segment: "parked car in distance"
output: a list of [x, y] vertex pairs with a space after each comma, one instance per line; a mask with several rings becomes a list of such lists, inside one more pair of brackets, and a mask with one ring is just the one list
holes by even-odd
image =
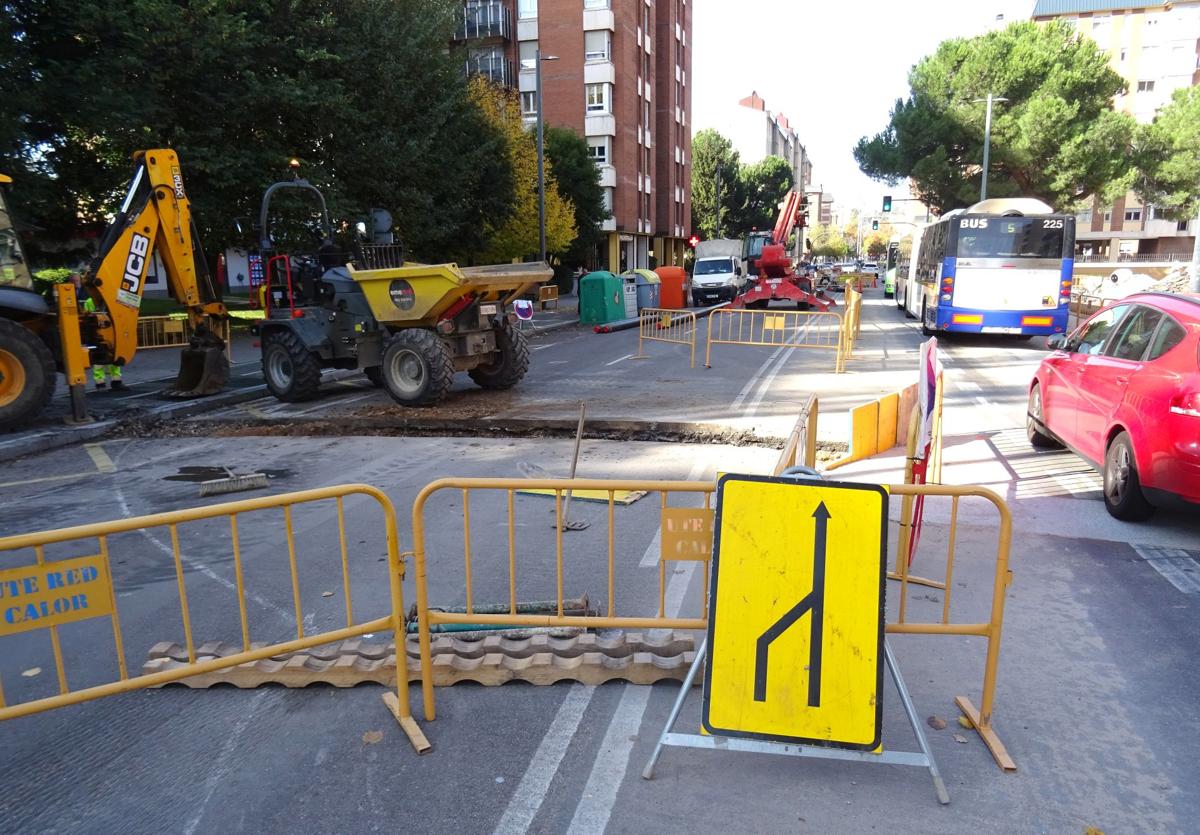
[[1046, 338], [1052, 353], [1043, 359], [1030, 386], [1026, 430], [1031, 444], [1038, 448], [1068, 447], [1102, 471], [1104, 501], [1109, 513], [1120, 520], [1140, 520], [1149, 517], [1157, 506], [1182, 504], [1200, 507], [1200, 294], [1138, 293], [1118, 301], [1091, 316], [1068, 335], [1056, 334]]

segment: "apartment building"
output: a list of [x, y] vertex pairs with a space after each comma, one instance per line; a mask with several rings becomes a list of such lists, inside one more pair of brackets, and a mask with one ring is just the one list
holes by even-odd
[[750, 164], [759, 162], [768, 156], [777, 156], [786, 160], [792, 169], [793, 188], [807, 190], [812, 182], [812, 163], [805, 148], [788, 118], [782, 113], [775, 114], [767, 108], [764, 99], [755, 91], [735, 104], [725, 108], [718, 114], [712, 127], [730, 140], [743, 163]]
[[455, 38], [465, 49], [465, 69], [519, 89], [525, 121], [532, 126], [537, 117], [537, 54], [542, 56], [542, 104], [544, 125], [569, 128], [585, 138], [600, 170], [606, 205], [613, 216], [605, 223], [606, 241], [597, 251], [594, 267], [613, 271], [683, 262], [690, 225], [690, 132], [691, 6], [688, 0], [465, 0], [463, 22]]
[[[1156, 2], [1112, 2], [1108, 0], [1037, 0], [1032, 15], [1035, 21], [1065, 20], [1084, 36], [1092, 38], [1110, 57], [1110, 66], [1127, 81], [1127, 91], [1113, 102], [1117, 110], [1129, 113], [1142, 123], [1151, 121], [1158, 109], [1170, 101], [1173, 91], [1200, 82], [1200, 0], [1160, 0]], [[1108, 206], [1095, 200], [1091, 208], [1079, 215], [1077, 225], [1077, 255], [1082, 258], [1119, 260], [1190, 260], [1197, 221], [1172, 221], [1157, 217], [1154, 206], [1145, 204], [1132, 192]]]

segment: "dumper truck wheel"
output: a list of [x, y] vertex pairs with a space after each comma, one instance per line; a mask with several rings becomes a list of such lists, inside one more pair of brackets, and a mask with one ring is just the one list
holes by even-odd
[[416, 407], [433, 405], [441, 401], [449, 390], [453, 382], [454, 366], [449, 348], [434, 332], [418, 328], [407, 328], [394, 333], [386, 344], [381, 363], [384, 386], [392, 398], [402, 405]]
[[317, 359], [305, 347], [296, 334], [289, 330], [273, 330], [262, 338], [262, 366], [266, 385], [274, 397], [286, 402], [300, 402], [313, 399], [319, 391], [321, 368]]
[[56, 382], [56, 370], [53, 355], [37, 335], [20, 324], [0, 318], [0, 429], [15, 428], [36, 417], [47, 405], [52, 397]]
[[368, 367], [363, 369], [364, 374], [374, 388], [382, 388], [384, 384], [383, 372], [381, 366]]
[[520, 382], [527, 372], [529, 364], [529, 350], [525, 334], [506, 321], [495, 331], [497, 349], [493, 364], [479, 366], [469, 371], [469, 375], [474, 382], [485, 389], [508, 389]]

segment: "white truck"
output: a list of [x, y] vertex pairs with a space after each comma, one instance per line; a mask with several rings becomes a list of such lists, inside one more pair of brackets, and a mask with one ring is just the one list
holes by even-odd
[[696, 246], [692, 280], [692, 301], [698, 307], [716, 302], [731, 301], [744, 290], [747, 281], [742, 241], [730, 239], [717, 239], [699, 242]]

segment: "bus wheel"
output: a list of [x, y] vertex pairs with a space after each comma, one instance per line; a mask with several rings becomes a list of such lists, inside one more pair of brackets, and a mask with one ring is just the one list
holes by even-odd
[[923, 335], [928, 336], [934, 336], [936, 332], [935, 330], [928, 327], [927, 320], [927, 302], [922, 302], [921, 325], [921, 330]]

